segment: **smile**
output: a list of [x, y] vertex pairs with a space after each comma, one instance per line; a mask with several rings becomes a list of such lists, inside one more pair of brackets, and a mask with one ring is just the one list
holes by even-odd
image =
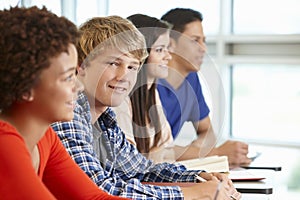
[[110, 86], [108, 86], [114, 90], [114, 91], [123, 93], [127, 91], [127, 89], [123, 87]]

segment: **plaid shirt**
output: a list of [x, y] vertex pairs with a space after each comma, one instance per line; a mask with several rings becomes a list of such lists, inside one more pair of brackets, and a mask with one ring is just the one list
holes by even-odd
[[102, 189], [113, 195], [121, 196], [133, 199], [183, 199], [183, 194], [179, 186], [158, 186], [143, 184], [140, 182], [196, 182], [194, 175], [201, 172], [198, 170], [187, 171], [184, 166], [167, 163], [155, 164], [150, 160], [146, 159], [135, 147], [127, 141], [124, 134], [118, 126], [113, 111], [109, 108], [99, 117], [95, 125], [91, 125], [91, 116], [89, 104], [85, 95], [81, 93], [78, 98], [74, 113], [74, 119], [69, 122], [58, 122], [51, 125], [57, 133], [68, 152], [75, 161], [98, 186]]

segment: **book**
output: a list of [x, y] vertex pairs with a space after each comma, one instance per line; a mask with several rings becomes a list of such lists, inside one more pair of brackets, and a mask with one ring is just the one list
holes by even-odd
[[183, 165], [189, 170], [204, 170], [208, 172], [229, 172], [229, 168], [228, 157], [226, 156], [208, 156], [208, 157], [193, 159], [192, 159], [181, 161], [176, 162], [179, 163]]
[[233, 181], [257, 181], [262, 180], [266, 178], [263, 173], [259, 173], [258, 171], [245, 169], [243, 168], [234, 168], [229, 171], [228, 178], [232, 180]]

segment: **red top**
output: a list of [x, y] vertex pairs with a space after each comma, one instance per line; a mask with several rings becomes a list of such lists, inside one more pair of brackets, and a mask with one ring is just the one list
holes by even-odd
[[76, 165], [63, 146], [53, 129], [49, 127], [42, 139], [38, 142], [38, 147], [40, 155], [40, 164], [38, 174], [35, 173], [30, 155], [23, 139], [16, 129], [8, 123], [0, 120], [0, 196], [4, 199], [27, 199], [36, 200], [61, 199], [118, 199], [122, 199], [122, 198], [109, 195], [97, 187], [80, 168]]

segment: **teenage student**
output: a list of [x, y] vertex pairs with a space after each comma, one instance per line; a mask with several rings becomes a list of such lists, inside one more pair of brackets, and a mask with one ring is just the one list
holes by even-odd
[[8, 10], [0, 10], [0, 27], [1, 31], [0, 40], [0, 99], [0, 190], [1, 199], [122, 199], [110, 195], [98, 188], [75, 163], [67, 152], [54, 131], [50, 126], [52, 122], [69, 120], [73, 119], [73, 112], [74, 100], [78, 91], [75, 74], [75, 69], [77, 65], [77, 53], [75, 45], [79, 35], [76, 26], [65, 18], [56, 16], [45, 8], [40, 9], [36, 7], [26, 8], [13, 7]]
[[[155, 164], [141, 155], [135, 147], [127, 141], [116, 121], [114, 112], [109, 108], [120, 105], [129, 94], [135, 84], [138, 72], [147, 55], [145, 41], [143, 36], [130, 21], [117, 16], [109, 16], [107, 17], [96, 17], [89, 20], [80, 27], [81, 37], [77, 47], [79, 54], [78, 78], [82, 81], [85, 88], [83, 92], [79, 94], [74, 111], [74, 119], [69, 122], [62, 122], [54, 123], [53, 126], [67, 150], [84, 172], [101, 188], [112, 194], [135, 199], [182, 199], [201, 198], [230, 199], [230, 194], [240, 199], [240, 194], [234, 188], [231, 181], [223, 174], [210, 174], [200, 170], [194, 171], [187, 171], [184, 166], [165, 163], [161, 164]], [[156, 186], [146, 182], [196, 182], [196, 174], [208, 180], [207, 182], [198, 183], [190, 187], [168, 186]]]
[[156, 18], [141, 14], [134, 14], [127, 18], [136, 26], [145, 37], [148, 53], [149, 55], [145, 61], [143, 66], [138, 73], [136, 84], [130, 94], [120, 106], [113, 108], [113, 109], [116, 114], [118, 124], [125, 134], [127, 140], [134, 144], [137, 148], [144, 156], [157, 162], [170, 161], [174, 161], [175, 157], [170, 146], [173, 142], [173, 138], [170, 127], [162, 109], [156, 86], [156, 78], [164, 78], [167, 76], [168, 70], [167, 64], [171, 57], [168, 50], [170, 29], [171, 28], [169, 24]]
[[203, 18], [201, 12], [186, 8], [175, 8], [163, 15], [161, 19], [171, 23], [173, 30], [171, 34], [170, 45], [172, 58], [169, 63], [169, 71], [168, 76], [164, 79], [160, 79], [157, 85], [163, 107], [167, 118], [171, 126], [174, 139], [177, 137], [180, 130], [185, 122], [190, 121], [192, 122], [197, 133], [198, 137], [187, 146], [182, 148], [182, 155], [180, 159], [184, 160], [201, 156], [218, 155], [224, 155], [228, 156], [229, 164], [234, 165], [243, 163], [244, 165], [252, 161], [247, 157], [248, 149], [248, 144], [238, 141], [228, 141], [217, 147], [216, 140], [209, 116], [209, 109], [204, 99], [200, 82], [197, 74], [203, 61], [203, 58], [206, 52], [205, 37], [203, 30], [202, 23]]

